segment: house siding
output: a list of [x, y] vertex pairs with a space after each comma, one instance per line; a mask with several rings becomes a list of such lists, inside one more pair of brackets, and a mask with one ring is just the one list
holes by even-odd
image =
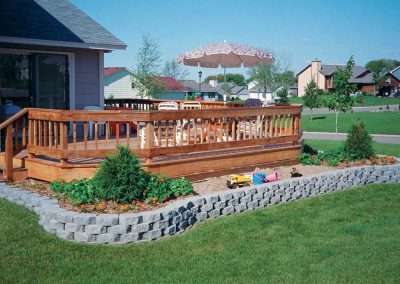
[[112, 75], [105, 78], [104, 94], [104, 98], [108, 98], [112, 95], [115, 99], [130, 98], [139, 98], [140, 96], [139, 92], [137, 88], [132, 88], [132, 82], [131, 75], [127, 72], [123, 70], [114, 75], [115, 78], [107, 78], [112, 76]]

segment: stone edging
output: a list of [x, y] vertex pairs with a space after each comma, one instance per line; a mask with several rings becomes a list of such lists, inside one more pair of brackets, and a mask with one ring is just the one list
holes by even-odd
[[114, 214], [102, 214], [80, 213], [68, 211], [59, 207], [58, 201], [41, 195], [4, 184], [0, 184], [0, 197], [23, 206], [35, 212], [39, 217], [39, 224], [48, 232], [54, 234], [63, 239], [80, 242], [91, 243], [126, 243], [155, 240], [167, 236], [175, 235], [184, 231], [196, 223], [209, 219], [291, 201], [320, 194], [338, 191], [368, 184], [379, 183], [400, 182], [400, 164], [382, 166], [368, 166], [348, 168], [340, 170], [325, 172], [320, 174], [248, 187], [243, 189], [222, 191], [199, 197], [193, 197], [178, 201], [156, 210], [147, 212]]

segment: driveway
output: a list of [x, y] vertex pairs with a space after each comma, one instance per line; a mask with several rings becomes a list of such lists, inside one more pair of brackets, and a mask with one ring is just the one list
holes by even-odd
[[[332, 141], [336, 140], [336, 133], [328, 132], [303, 132], [303, 136], [302, 134], [303, 139], [320, 140], [332, 140]], [[400, 144], [400, 135], [395, 135], [375, 134], [371, 134], [372, 137], [375, 142], [379, 143], [396, 144]], [[348, 133], [338, 133], [338, 140], [346, 140], [347, 134]]]

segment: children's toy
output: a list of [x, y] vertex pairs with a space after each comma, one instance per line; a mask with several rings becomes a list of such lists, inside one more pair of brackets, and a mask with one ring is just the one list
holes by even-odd
[[230, 175], [230, 179], [228, 181], [227, 179], [227, 184], [228, 188], [233, 189], [234, 189], [245, 186], [250, 186], [251, 180], [252, 179], [248, 176], [240, 175]]
[[303, 175], [294, 167], [293, 167], [290, 173], [292, 178], [296, 177], [300, 177]]
[[265, 173], [256, 170], [253, 172], [252, 177], [252, 182], [255, 184], [261, 184], [265, 182], [266, 175], [265, 174]]
[[275, 172], [271, 174], [266, 176], [265, 181], [268, 182], [273, 182], [279, 180], [278, 174], [279, 173]]

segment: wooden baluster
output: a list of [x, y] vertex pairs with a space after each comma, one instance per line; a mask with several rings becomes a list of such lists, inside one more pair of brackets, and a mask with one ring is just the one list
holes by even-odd
[[120, 127], [119, 122], [116, 122], [116, 143], [118, 146], [119, 142], [119, 133]]
[[274, 136], [279, 136], [279, 126], [280, 116], [278, 115], [276, 115], [275, 118], [274, 134]]
[[75, 151], [77, 148], [77, 133], [76, 122], [72, 122], [73, 128], [73, 147]]
[[88, 146], [87, 140], [88, 136], [88, 122], [84, 122], [83, 126], [84, 136], [84, 149], [87, 150]]
[[232, 124], [232, 131], [231, 136], [232, 134], [232, 138], [234, 141], [238, 140], [236, 136], [236, 118], [234, 118]]
[[181, 118], [180, 123], [180, 143], [182, 147], [184, 144], [184, 140], [183, 142], [184, 137], [183, 133], [184, 131], [184, 127], [183, 122], [184, 122]]
[[301, 132], [301, 114], [299, 114], [298, 117], [298, 134], [302, 133]]
[[197, 140], [198, 134], [197, 135], [198, 129], [197, 123], [197, 119], [198, 118], [194, 119], [194, 144], [197, 144]]
[[279, 130], [279, 136], [282, 136], [283, 130], [282, 128], [283, 124], [284, 116], [282, 115], [280, 115], [280, 119]]
[[[146, 122], [145, 129], [145, 149], [146, 149], [150, 150], [154, 148], [154, 122]], [[152, 162], [152, 157], [150, 154], [148, 157], [147, 155], [146, 162], [147, 164], [151, 164]]]
[[242, 120], [244, 124], [244, 135], [243, 140], [246, 140], [247, 138], [247, 117], [246, 117]]
[[37, 146], [37, 120], [33, 120], [33, 145]]
[[215, 143], [217, 142], [218, 132], [218, 120], [216, 119], [214, 119], [214, 128], [213, 126], [214, 130], [214, 138], [213, 142]]
[[13, 127], [11, 123], [10, 125], [8, 125], [6, 129], [5, 148], [5, 179], [7, 182], [11, 182], [13, 178], [13, 142], [12, 144], [13, 136], [13, 132], [12, 134]]
[[170, 146], [169, 145], [169, 120], [166, 120], [166, 128], [165, 133], [166, 147]]
[[173, 120], [173, 146], [176, 146], [176, 135], [177, 131], [176, 130], [176, 120]]
[[54, 122], [54, 144], [56, 149], [57, 149], [59, 144], [58, 145], [59, 141], [59, 130], [58, 132], [59, 127], [57, 126], [59, 126], [59, 122]]
[[22, 119], [22, 145], [23, 146], [25, 147], [26, 145], [26, 121], [24, 116]]
[[[225, 138], [227, 143], [229, 140], [229, 125], [228, 120], [229, 122], [228, 118], [225, 118], [225, 131], [224, 129], [225, 133]], [[223, 142], [222, 140], [221, 142]]]
[[128, 148], [130, 145], [130, 125], [128, 121], [126, 124], [126, 130], [127, 144]]
[[38, 128], [39, 142], [39, 146], [43, 146], [42, 133], [42, 122], [40, 119], [38, 122], [38, 125], [39, 123]]
[[284, 134], [287, 135], [288, 135], [288, 122], [289, 116], [287, 115], [285, 115]]
[[64, 122], [60, 122], [60, 146], [64, 153], [63, 157], [60, 160], [61, 166], [66, 166], [68, 163], [68, 128], [66, 123]]
[[211, 127], [211, 123], [210, 119], [208, 119], [206, 120], [207, 126], [207, 136], [206, 140], [207, 138], [207, 143], [210, 143], [210, 137]]
[[105, 140], [106, 145], [106, 149], [108, 149], [109, 144], [110, 128], [110, 122], [108, 121], [106, 121], [105, 128], [106, 126], [105, 132], [106, 130], [106, 135], [105, 139], [106, 141]]
[[48, 136], [49, 134], [48, 139], [49, 145], [47, 145], [51, 148], [52, 148], [54, 140], [53, 142], [53, 122], [51, 121], [49, 121], [49, 131]]
[[267, 138], [268, 134], [268, 132], [269, 118], [271, 117], [267, 116], [265, 117], [264, 128], [264, 138]]
[[[98, 147], [98, 123], [97, 120], [94, 124], [95, 128], [94, 127], [95, 131], [94, 131], [95, 133], [95, 148], [97, 151]], [[117, 143], [118, 145], [118, 141], [117, 139]], [[118, 128], [119, 130], [119, 127]]]
[[[34, 121], [30, 119], [28, 121], [28, 145], [34, 145], [34, 129], [33, 124], [34, 126]], [[28, 157], [29, 159], [33, 159], [35, 156], [35, 154], [33, 153], [29, 153], [28, 151]]]
[[18, 148], [19, 144], [19, 140], [18, 133], [19, 132], [18, 121], [16, 121], [12, 124], [14, 124], [14, 136], [15, 144], [15, 148]]
[[274, 136], [274, 119], [276, 119], [274, 115], [272, 116], [271, 116], [269, 129], [270, 133], [269, 132], [271, 138], [272, 137]]
[[204, 124], [203, 119], [200, 119], [200, 131], [201, 129], [200, 136], [200, 140], [201, 140], [200, 142], [201, 144], [204, 143]]
[[158, 147], [161, 147], [161, 142], [162, 140], [161, 141], [162, 136], [161, 138], [162, 132], [161, 123], [162, 122], [158, 121], [157, 126], [157, 143]]
[[48, 145], [48, 140], [47, 142], [48, 136], [48, 123], [47, 121], [43, 121], [43, 146], [47, 147]]

